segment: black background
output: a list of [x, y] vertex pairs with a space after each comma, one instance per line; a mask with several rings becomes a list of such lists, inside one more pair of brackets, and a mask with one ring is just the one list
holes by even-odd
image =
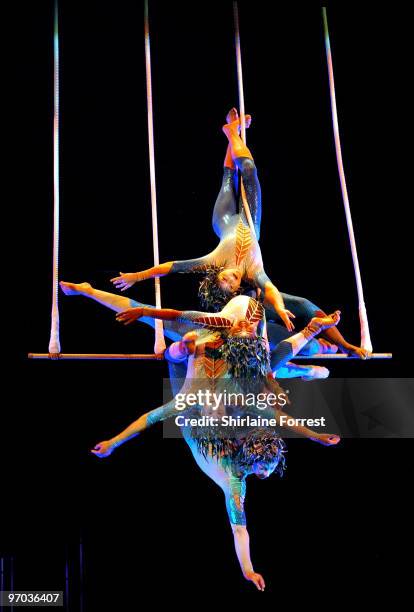
[[[240, 575], [220, 490], [198, 470], [182, 440], [163, 440], [161, 429], [155, 428], [101, 462], [87, 452], [97, 441], [110, 437], [143, 412], [162, 403], [162, 377], [167, 375], [164, 362], [28, 362], [26, 352], [47, 351], [50, 324], [52, 223], [53, 5], [46, 3], [25, 9], [21, 25], [25, 49], [20, 65], [25, 101], [23, 171], [18, 190], [25, 195], [23, 209], [17, 209], [16, 225], [24, 219], [24, 287], [10, 287], [19, 294], [21, 340], [13, 333], [17, 386], [11, 398], [9, 447], [3, 479], [10, 494], [5, 496], [3, 529], [4, 553], [14, 555], [16, 588], [61, 588], [66, 548], [74, 568], [79, 537], [83, 538], [85, 554], [85, 584], [88, 609], [94, 609], [122, 589], [125, 597], [145, 591], [195, 602], [220, 585], [231, 595], [256, 592]], [[342, 309], [341, 329], [352, 342], [359, 343], [356, 290], [335, 159], [320, 6], [278, 7], [270, 14], [268, 2], [240, 3], [246, 109], [254, 118], [247, 137], [259, 171], [263, 196], [262, 251], [268, 274], [282, 291], [307, 297], [327, 310]], [[61, 65], [61, 223], [60, 278], [77, 282], [86, 280], [103, 289], [111, 290], [109, 279], [119, 272], [148, 268], [152, 260], [142, 3], [115, 2], [62, 3], [60, 19]], [[378, 578], [397, 566], [401, 540], [406, 538], [408, 514], [405, 483], [410, 440], [345, 440], [336, 448], [323, 448], [305, 440], [290, 440], [286, 478], [257, 481], [249, 478], [247, 508], [253, 563], [268, 581], [267, 596], [274, 599], [288, 575], [300, 581], [314, 571], [326, 587], [332, 568], [344, 589], [373, 571]], [[150, 7], [160, 256], [162, 261], [203, 255], [217, 244], [211, 228], [211, 210], [219, 188], [226, 141], [221, 129], [227, 110], [237, 102], [231, 2], [153, 3]], [[392, 233], [383, 213], [388, 162], [381, 130], [387, 111], [383, 95], [387, 86], [386, 15], [378, 10], [332, 6], [329, 18], [344, 159], [374, 350], [395, 352], [383, 286], [393, 274]], [[62, 351], [67, 352], [152, 352], [153, 332], [138, 325], [124, 329], [116, 323], [113, 313], [83, 299], [60, 296]], [[331, 376], [378, 377], [409, 375], [397, 352], [393, 361], [332, 363]], [[178, 276], [162, 279], [163, 304], [172, 307], [196, 307], [196, 278]], [[152, 304], [153, 286], [148, 282], [134, 287], [129, 294]], [[73, 581], [73, 610], [77, 587]]]

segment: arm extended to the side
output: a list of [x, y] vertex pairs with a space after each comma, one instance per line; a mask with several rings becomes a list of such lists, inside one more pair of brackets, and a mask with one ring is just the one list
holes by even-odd
[[206, 256], [198, 258], [186, 260], [168, 261], [139, 272], [126, 273], [120, 272], [120, 275], [111, 279], [111, 281], [117, 289], [124, 291], [128, 289], [137, 282], [164, 276], [174, 273], [188, 273], [202, 271], [211, 261], [213, 257], [214, 251]]
[[117, 447], [137, 436], [143, 431], [158, 423], [170, 418], [176, 414], [182, 414], [182, 410], [178, 411], [176, 405], [174, 397], [172, 400], [160, 407], [146, 413], [142, 415], [117, 435], [110, 439], [99, 443], [90, 451], [98, 457], [103, 458], [109, 456]]

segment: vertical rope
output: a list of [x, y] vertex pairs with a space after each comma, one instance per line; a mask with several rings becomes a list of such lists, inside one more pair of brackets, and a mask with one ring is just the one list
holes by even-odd
[[[154, 138], [153, 127], [153, 115], [152, 92], [150, 39], [148, 8], [148, 0], [145, 0], [144, 12], [145, 32], [145, 48], [146, 70], [147, 105], [148, 125], [148, 134], [149, 152], [150, 174], [151, 198], [152, 220], [153, 250], [154, 266], [159, 266], [159, 260], [158, 228], [157, 215], [156, 189], [155, 168]], [[164, 337], [162, 320], [155, 320], [155, 337], [154, 352], [157, 354], [162, 353], [166, 347]], [[156, 308], [161, 308], [161, 297], [160, 278], [155, 278], [155, 298]]]
[[358, 257], [350, 207], [343, 163], [340, 139], [337, 111], [332, 58], [327, 16], [326, 7], [322, 7], [324, 30], [324, 35], [326, 52], [328, 69], [329, 82], [331, 106], [334, 136], [336, 155], [343, 201], [350, 243], [356, 282], [359, 306], [359, 313], [361, 333], [361, 347], [366, 349], [372, 352], [372, 345], [370, 337], [369, 326], [364, 299], [361, 276]]
[[[245, 107], [243, 81], [242, 62], [241, 53], [240, 32], [238, 6], [237, 1], [233, 1], [233, 7], [235, 38], [236, 60], [238, 84], [239, 107], [241, 126], [241, 137], [244, 143], [246, 143]], [[242, 181], [241, 182], [241, 193], [243, 206], [250, 229], [254, 235], [256, 235], [254, 226]]]
[[51, 332], [50, 331], [49, 350], [49, 354], [59, 354], [61, 350], [59, 334], [59, 306], [58, 302], [59, 256], [59, 157], [59, 41], [58, 18], [58, 0], [55, 0], [54, 15], [54, 115], [53, 138], [53, 193], [54, 207], [53, 230], [53, 250], [52, 291]]

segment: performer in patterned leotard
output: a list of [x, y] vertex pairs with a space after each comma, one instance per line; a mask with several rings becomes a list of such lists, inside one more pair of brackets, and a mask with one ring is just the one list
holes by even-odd
[[[122, 275], [111, 280], [122, 291], [138, 281], [174, 273], [200, 272], [206, 276], [199, 293], [204, 300], [203, 307], [211, 311], [223, 306], [229, 298], [239, 293], [242, 282], [262, 290], [267, 300], [275, 309], [289, 330], [294, 329], [290, 319], [294, 315], [285, 309], [284, 304], [279, 292], [264, 271], [262, 257], [258, 241], [260, 234], [261, 208], [260, 186], [255, 165], [250, 151], [243, 143], [238, 133], [240, 126], [236, 109], [232, 109], [227, 116], [228, 123], [222, 128], [229, 142], [226, 156], [222, 186], [213, 211], [213, 228], [220, 240], [215, 250], [204, 257], [183, 261], [171, 261], [141, 272]], [[256, 236], [250, 231], [242, 208], [238, 213], [234, 185], [236, 167], [240, 170], [254, 225]], [[247, 117], [247, 124], [251, 120]]]
[[[170, 261], [141, 272], [121, 274], [111, 280], [122, 292], [132, 286], [135, 282], [176, 272], [181, 273], [195, 272], [203, 274], [199, 294], [203, 308], [211, 312], [220, 310], [229, 299], [249, 288], [260, 289], [272, 320], [276, 323], [284, 325], [291, 332], [294, 327], [291, 319], [295, 317], [307, 317], [307, 323], [313, 317], [324, 317], [327, 313], [311, 302], [303, 298], [279, 292], [265, 272], [259, 243], [261, 218], [261, 192], [256, 168], [251, 152], [244, 144], [239, 135], [240, 124], [237, 111], [234, 107], [227, 115], [227, 124], [222, 128], [228, 139], [228, 146], [224, 164], [223, 182], [213, 212], [213, 228], [220, 241], [215, 250], [203, 257], [182, 261]], [[367, 359], [369, 352], [351, 344], [335, 328], [324, 333], [329, 341], [321, 352], [334, 352], [338, 349], [350, 355]], [[236, 171], [240, 171], [255, 229], [256, 236], [250, 231], [240, 199], [238, 212], [235, 185]], [[247, 116], [246, 121], [249, 127], [251, 116]], [[276, 327], [272, 332], [280, 334]], [[284, 369], [289, 376], [289, 367]], [[297, 366], [296, 370], [300, 370], [301, 366]]]
[[[290, 332], [284, 327], [276, 323], [267, 321], [267, 332], [270, 348], [270, 360], [272, 370], [276, 378], [302, 377], [306, 380], [313, 380], [319, 378], [326, 378], [329, 374], [329, 370], [324, 367], [309, 365], [298, 365], [287, 361], [282, 365], [280, 360], [278, 347], [280, 342], [294, 335], [294, 332]], [[150, 305], [141, 303], [124, 296], [107, 292], [94, 288], [88, 283], [72, 283], [61, 281], [60, 285], [65, 294], [69, 296], [82, 296], [92, 299], [102, 305], [118, 313], [130, 313], [134, 317], [137, 312], [140, 316], [139, 321], [154, 327], [153, 309], [149, 316], [141, 316], [142, 312], [133, 309], [145, 308], [154, 309]], [[166, 337], [173, 341], [180, 340], [184, 334], [194, 329], [194, 325], [186, 321], [171, 320], [164, 322], [164, 332]], [[330, 350], [329, 343], [319, 337], [307, 341], [300, 350], [300, 354], [310, 356], [316, 353], [322, 353], [326, 350]], [[305, 319], [298, 319], [304, 327], [310, 321]], [[246, 295], [243, 299], [247, 299]]]
[[[194, 435], [192, 426], [182, 426], [183, 436], [201, 470], [207, 475], [223, 490], [229, 520], [233, 531], [235, 548], [244, 577], [254, 583], [259, 590], [263, 590], [265, 585], [263, 577], [254, 571], [250, 556], [249, 535], [247, 529], [244, 507], [247, 476], [254, 474], [260, 478], [267, 478], [276, 470], [282, 475], [285, 463], [283, 452], [285, 446], [277, 431], [271, 428], [251, 428], [244, 435], [218, 441], [211, 437], [207, 440], [207, 445], [200, 444], [199, 438]], [[167, 357], [170, 361], [172, 380], [176, 383], [182, 372], [175, 369], [180, 362], [188, 360], [186, 381], [180, 392], [190, 393], [195, 390], [192, 377], [221, 378], [228, 375], [226, 366], [220, 356], [213, 355], [218, 341], [209, 339], [197, 346], [195, 341], [196, 333], [191, 331], [181, 342], [174, 343], [167, 351]], [[163, 406], [143, 415], [123, 431], [112, 439], [98, 443], [91, 452], [101, 458], [109, 456], [117, 446], [136, 436], [148, 427], [177, 415], [176, 405], [174, 399]], [[339, 441], [338, 436], [317, 433], [305, 427], [293, 425], [289, 428], [302, 435], [326, 445], [336, 445]], [[314, 319], [313, 326], [297, 335], [312, 337], [324, 325]], [[275, 417], [287, 416], [280, 409], [272, 413]]]
[[[117, 314], [117, 320], [127, 325], [143, 317], [152, 317], [169, 321], [188, 322], [197, 327], [203, 327], [220, 331], [226, 338], [225, 350], [227, 354], [227, 360], [233, 362], [234, 376], [248, 377], [248, 369], [259, 371], [265, 362], [267, 368], [268, 350], [263, 334], [264, 328], [264, 309], [260, 302], [245, 295], [240, 295], [231, 299], [219, 313], [208, 313], [196, 311], [182, 311], [174, 309], [156, 309], [144, 307], [130, 308]], [[275, 360], [274, 366], [276, 369], [285, 365], [292, 358], [293, 354], [288, 348], [295, 340], [295, 335], [279, 343], [272, 352], [272, 356]], [[334, 313], [335, 327], [339, 321], [340, 312]], [[334, 326], [330, 325], [319, 331], [323, 331]], [[282, 360], [281, 353], [285, 349], [286, 353]], [[301, 347], [294, 353], [296, 353], [307, 343], [301, 343]]]

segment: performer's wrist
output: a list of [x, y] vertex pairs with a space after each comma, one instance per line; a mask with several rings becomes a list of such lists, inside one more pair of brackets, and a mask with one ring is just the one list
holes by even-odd
[[141, 311], [142, 314], [140, 315], [143, 317], [148, 316], [152, 316], [150, 312], [150, 310], [154, 310], [146, 307], [139, 307]]
[[252, 573], [253, 575], [254, 571], [252, 564], [242, 568], [242, 572], [244, 577], [247, 579], [249, 579]]
[[146, 280], [148, 277], [147, 271], [139, 271], [134, 274], [134, 278], [135, 282]]
[[121, 445], [122, 444], [122, 440], [121, 440], [117, 437], [115, 437], [111, 439], [111, 445], [113, 449], [114, 449]]

